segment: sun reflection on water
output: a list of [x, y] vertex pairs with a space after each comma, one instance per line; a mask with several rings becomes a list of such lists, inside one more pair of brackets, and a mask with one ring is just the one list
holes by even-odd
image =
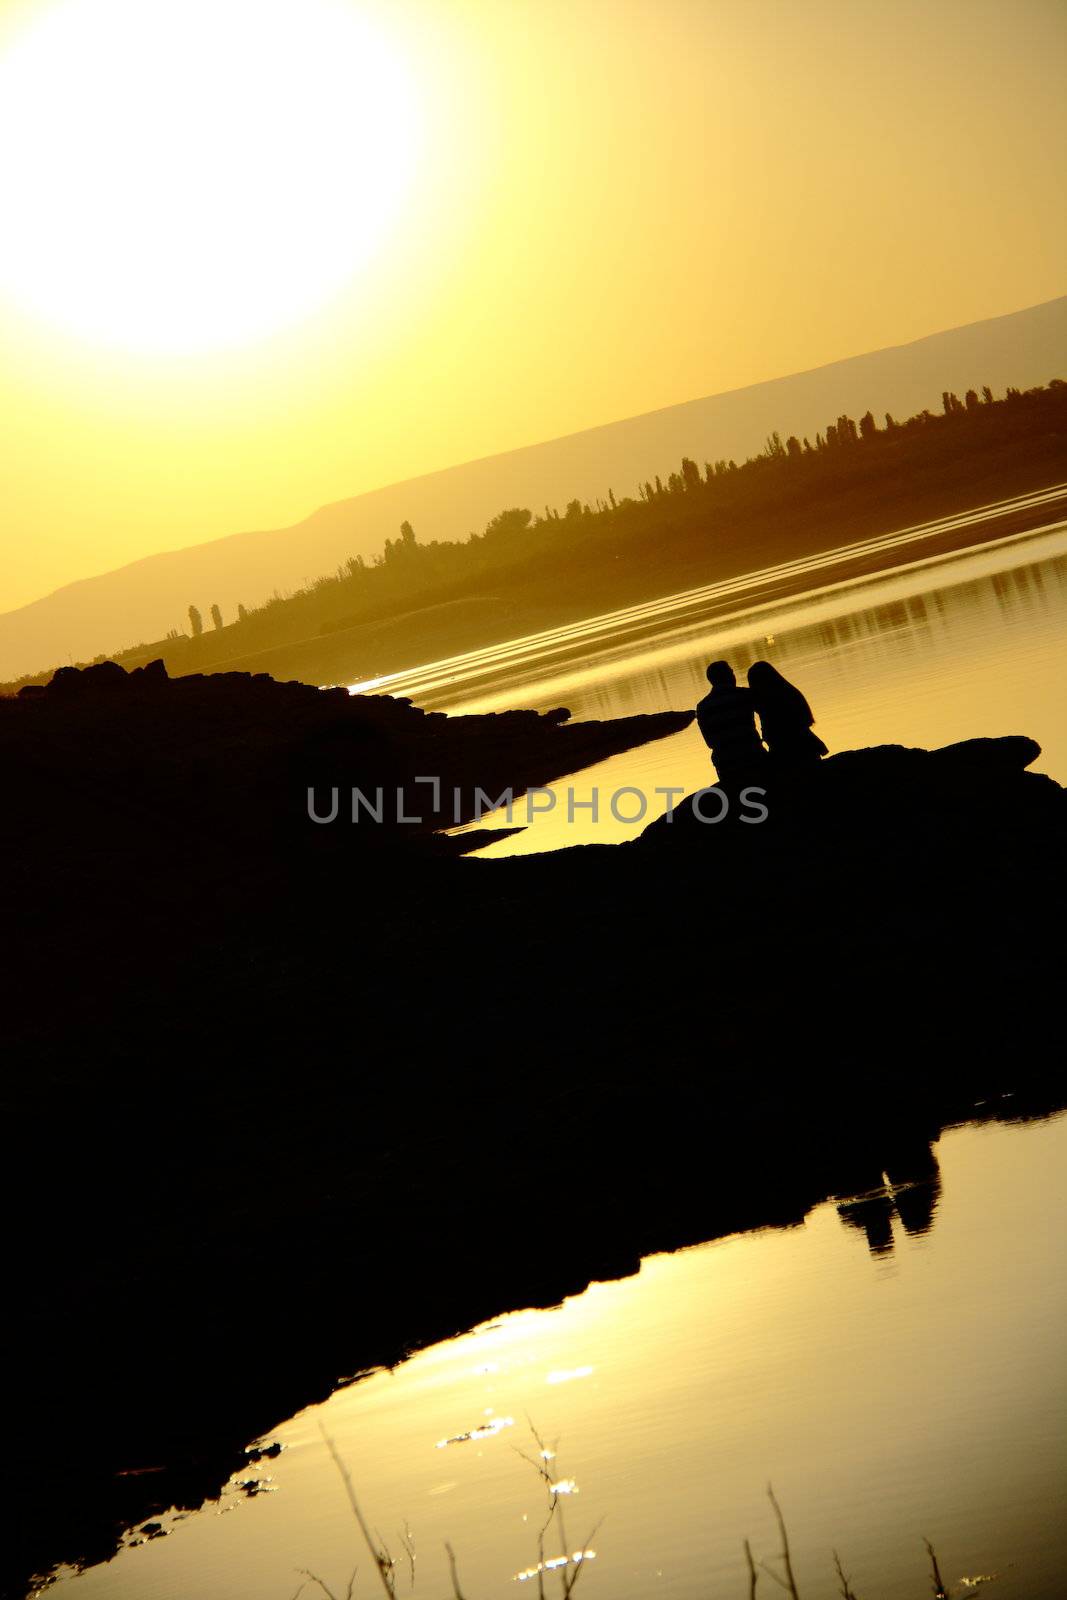
[[[1015, 1563], [1028, 1594], [1059, 1594], [1067, 1540], [1057, 1529], [1057, 1486], [1067, 1479], [1067, 1438], [1062, 1427], [1064, 1268], [1056, 1214], [1067, 1202], [1067, 1116], [1035, 1126], [961, 1128], [937, 1141], [940, 1199], [933, 1176], [917, 1183], [923, 1150], [866, 1197], [893, 1206], [895, 1271], [885, 1273], [881, 1227], [862, 1217], [875, 1260], [831, 1199], [795, 1227], [751, 1233], [644, 1261], [635, 1276], [594, 1285], [555, 1308], [513, 1313], [349, 1385], [273, 1430], [263, 1473], [273, 1493], [230, 1492], [207, 1513], [161, 1519], [172, 1530], [65, 1584], [84, 1600], [287, 1600], [294, 1569], [313, 1569], [343, 1595], [359, 1535], [320, 1430], [326, 1425], [354, 1479], [369, 1522], [388, 1540], [409, 1524], [420, 1547], [416, 1596], [449, 1593], [444, 1541], [454, 1546], [464, 1594], [488, 1600], [507, 1582], [558, 1584], [589, 1563], [580, 1583], [589, 1600], [645, 1600], [653, 1592], [743, 1594], [747, 1584], [741, 1540], [751, 1533], [771, 1555], [764, 1487], [772, 1480], [786, 1510], [803, 1592], [830, 1592], [829, 1551], [839, 1548], [861, 1591], [907, 1600], [923, 1589], [922, 1531], [952, 1565], [950, 1584], [965, 1593], [959, 1574], [993, 1573]], [[583, 1510], [581, 1529], [545, 1528], [547, 1503]], [[546, 1385], [547, 1375], [596, 1367], [580, 1381]], [[522, 1419], [539, 1428], [530, 1447]]]
[[457, 1444], [493, 1438], [506, 1428], [514, 1426], [514, 1417], [495, 1417], [485, 1423], [465, 1432], [438, 1440], [436, 1448], [440, 1449]]
[[514, 1575], [515, 1581], [525, 1582], [547, 1572], [555, 1572], [572, 1564], [576, 1566], [596, 1559], [598, 1553], [593, 1549], [577, 1550], [572, 1554], [549, 1558], [519, 1572]]

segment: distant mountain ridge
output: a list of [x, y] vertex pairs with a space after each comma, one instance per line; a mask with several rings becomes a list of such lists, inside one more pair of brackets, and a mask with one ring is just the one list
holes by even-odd
[[1050, 302], [792, 375], [688, 402], [413, 478], [328, 505], [291, 527], [237, 534], [176, 551], [155, 554], [109, 572], [76, 582], [0, 617], [0, 677], [10, 678], [69, 658], [80, 659], [164, 636], [170, 628], [183, 627], [190, 602], [206, 613], [217, 602], [228, 621], [239, 602], [251, 606], [333, 569], [350, 555], [376, 553], [405, 519], [414, 523], [421, 542], [479, 531], [505, 505], [562, 506], [566, 501], [636, 493], [638, 482], [674, 470], [683, 454], [698, 460], [744, 457], [757, 451], [771, 431], [813, 435], [842, 412], [908, 415], [927, 407], [938, 410], [943, 389], [1029, 387], [1067, 374], [1067, 295]]

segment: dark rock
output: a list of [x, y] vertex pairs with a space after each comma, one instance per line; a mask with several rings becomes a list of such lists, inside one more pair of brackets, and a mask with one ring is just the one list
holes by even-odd
[[973, 771], [999, 772], [1020, 770], [1029, 767], [1041, 753], [1041, 747], [1036, 741], [1025, 736], [1015, 735], [996, 738], [976, 738], [938, 748], [930, 752], [931, 757], [940, 764], [945, 764]]
[[[877, 852], [925, 827], [942, 830], [959, 825], [961, 815], [983, 815], [1008, 793], [1014, 822], [1058, 803], [1062, 791], [1048, 779], [1024, 772], [1041, 752], [1036, 742], [1021, 735], [996, 739], [975, 739], [933, 750], [892, 745], [838, 752], [801, 773], [766, 776], [750, 785], [713, 785], [683, 799], [670, 818], [658, 818], [643, 830], [637, 845], [682, 846], [691, 841], [712, 850], [743, 833], [765, 830], [768, 838], [804, 833], [809, 844], [819, 836], [844, 848], [847, 843]], [[767, 807], [767, 820], [755, 822], [757, 803]], [[800, 837], [793, 837], [794, 848], [801, 849]]]
[[90, 690], [108, 689], [125, 687], [128, 683], [128, 676], [124, 668], [115, 662], [108, 660], [85, 667], [81, 673], [83, 685]]
[[133, 670], [129, 675], [131, 680], [137, 680], [140, 687], [160, 687], [169, 681], [169, 676], [163, 658], [157, 658]]
[[82, 685], [82, 673], [78, 668], [71, 666], [58, 668], [46, 688], [49, 697], [52, 698], [78, 692]]
[[[50, 1561], [106, 1559], [123, 1528], [222, 1492], [255, 1440], [331, 1389], [338, 1373], [393, 1363], [410, 1349], [521, 1305], [553, 1304], [597, 1276], [636, 1270], [641, 1255], [751, 1227], [796, 1222], [820, 1199], [847, 1201], [888, 1174], [922, 1178], [924, 1142], [949, 1121], [1060, 1103], [1064, 790], [1022, 767], [1018, 741], [980, 743], [978, 757], [893, 747], [842, 753], [770, 789], [766, 823], [655, 823], [636, 842], [475, 864], [453, 858], [428, 807], [423, 827], [317, 827], [306, 819], [307, 783], [393, 787], [433, 773], [442, 783], [522, 790], [688, 725], [690, 714], [564, 725], [536, 715], [429, 717], [408, 703], [235, 675], [159, 679], [152, 693], [86, 693], [68, 669], [39, 696], [4, 700], [0, 717], [6, 921], [17, 933], [0, 964], [5, 1139], [0, 1204], [19, 1221], [5, 1240], [5, 1286], [18, 1311], [0, 1326], [0, 1361], [17, 1378], [6, 1406], [0, 1595], [21, 1594]], [[559, 1141], [568, 1144], [566, 1227], [549, 1227], [531, 1193]], [[934, 1191], [889, 1196], [908, 1227], [928, 1226]], [[248, 1338], [249, 1318], [269, 1305], [270, 1338]], [[135, 1462], [166, 1462], [165, 1474], [119, 1476]], [[848, 1213], [881, 1249], [878, 1217]], [[80, 1339], [54, 1307], [77, 1305]], [[269, 1174], [270, 1226], [259, 1219]]]
[[279, 1441], [274, 1441], [267, 1445], [249, 1447], [245, 1453], [248, 1460], [252, 1462], [264, 1459], [275, 1459], [282, 1453], [283, 1447]]
[[75, 697], [80, 697], [101, 691], [126, 687], [130, 680], [124, 668], [112, 661], [104, 661], [81, 668], [67, 666], [59, 668], [45, 687], [47, 699]]
[[[168, 678], [162, 663], [150, 663], [128, 675], [112, 661], [85, 669], [61, 668], [40, 694], [9, 699], [0, 734], [0, 755], [24, 776], [17, 787], [0, 798], [0, 825], [50, 849], [81, 848], [84, 840], [134, 856], [153, 853], [162, 829], [175, 847], [183, 837], [207, 859], [214, 853], [223, 871], [232, 867], [235, 852], [249, 861], [272, 840], [271, 850], [336, 854], [421, 845], [435, 831], [478, 816], [478, 791], [491, 796], [545, 784], [607, 756], [675, 731], [689, 720], [685, 713], [571, 724], [562, 710], [543, 716], [533, 710], [457, 717], [425, 712], [403, 697], [361, 696], [240, 672]], [[307, 819], [308, 789], [383, 796], [379, 823], [322, 830]], [[56, 832], [64, 806], [74, 812], [75, 834], [65, 845]], [[436, 790], [418, 782], [427, 776], [439, 780]], [[29, 847], [24, 869], [33, 870], [33, 847]]]

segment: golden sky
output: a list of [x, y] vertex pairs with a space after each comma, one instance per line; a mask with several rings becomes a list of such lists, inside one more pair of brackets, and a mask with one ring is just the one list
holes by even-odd
[[[0, 109], [0, 197], [14, 279], [0, 265], [0, 504], [3, 521], [0, 609], [151, 552], [299, 519], [319, 504], [402, 478], [1034, 304], [1064, 292], [1067, 13], [1058, 0], [797, 0], [392, 0], [10, 0], [0, 6], [0, 77], [14, 61], [26, 92]], [[153, 242], [172, 223], [175, 283], [155, 294]], [[368, 50], [361, 80], [336, 42], [351, 22]], [[135, 289], [146, 284], [146, 309], [131, 310]]]

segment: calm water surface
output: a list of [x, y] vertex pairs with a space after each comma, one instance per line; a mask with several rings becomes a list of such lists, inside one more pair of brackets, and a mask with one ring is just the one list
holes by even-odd
[[[724, 655], [742, 673], [755, 658], [769, 659], [803, 689], [815, 711], [817, 729], [831, 750], [886, 743], [932, 747], [970, 737], [1025, 733], [1037, 739], [1044, 751], [1035, 767], [1067, 782], [1067, 522], [1057, 520], [1036, 531], [947, 558], [928, 560], [914, 554], [935, 524], [878, 542], [896, 566], [877, 576], [820, 586], [818, 564], [802, 563], [813, 587], [802, 596], [774, 600], [774, 591], [795, 578], [795, 564], [674, 597], [382, 679], [373, 687], [410, 696], [420, 705], [459, 713], [567, 705], [574, 719], [604, 718], [691, 707], [708, 691], [703, 671], [708, 660]], [[632, 837], [667, 806], [654, 790], [674, 785], [689, 793], [713, 780], [707, 753], [695, 726], [682, 734], [618, 756], [549, 787], [557, 803], [522, 832], [483, 851], [485, 857]], [[649, 800], [643, 818], [625, 822], [612, 815], [609, 798], [624, 785], [638, 788]], [[629, 794], [617, 804], [624, 816], [635, 816], [641, 800]], [[513, 823], [528, 823], [527, 801], [514, 804]], [[481, 825], [507, 825], [504, 811], [495, 811]], [[597, 821], [587, 807], [595, 788], [600, 796]], [[575, 798], [574, 821], [567, 821], [569, 789]]]
[[[950, 1582], [998, 1574], [992, 1593], [1043, 1600], [1067, 1595], [1067, 1278], [1063, 1242], [1067, 1176], [1067, 1119], [955, 1130], [940, 1141], [941, 1187], [882, 1208], [894, 1227], [894, 1248], [871, 1254], [865, 1234], [828, 1203], [797, 1229], [750, 1234], [645, 1262], [637, 1277], [588, 1289], [556, 1310], [518, 1312], [350, 1385], [277, 1429], [282, 1456], [251, 1467], [215, 1507], [165, 1521], [166, 1535], [125, 1550], [109, 1565], [59, 1583], [76, 1600], [289, 1600], [309, 1567], [339, 1596], [358, 1562], [357, 1597], [379, 1591], [318, 1429], [324, 1424], [349, 1464], [370, 1522], [399, 1557], [404, 1526], [414, 1536], [418, 1596], [440, 1600], [450, 1592], [442, 1542], [454, 1543], [467, 1600], [530, 1592], [545, 1499], [534, 1469], [517, 1451], [535, 1451], [529, 1424], [558, 1446], [550, 1471], [574, 1489], [565, 1499], [568, 1547], [596, 1549], [581, 1576], [588, 1600], [711, 1600], [748, 1594], [741, 1538], [769, 1559], [778, 1548], [764, 1488], [771, 1479], [788, 1517], [805, 1600], [835, 1593], [829, 1551], [839, 1548], [861, 1596], [908, 1600], [930, 1593], [920, 1539], [933, 1539]], [[1031, 733], [1045, 748], [1039, 767], [1066, 780], [1067, 524], [946, 560], [915, 561], [922, 539], [901, 538], [897, 570], [869, 579], [813, 587], [801, 598], [774, 599], [783, 569], [429, 667], [381, 684], [429, 706], [467, 710], [567, 704], [577, 718], [690, 707], [704, 691], [703, 663], [725, 654], [739, 667], [766, 656], [805, 689], [831, 749], [885, 742], [932, 745], [977, 735]], [[580, 799], [625, 785], [699, 787], [710, 780], [706, 754], [694, 730], [615, 759], [571, 781]], [[561, 821], [561, 806], [495, 852], [624, 837], [640, 825]], [[269, 1311], [262, 1313], [253, 1336], [270, 1339]], [[565, 1202], [545, 1226], [567, 1227]]]
[[[357, 1597], [379, 1592], [318, 1428], [325, 1426], [352, 1471], [367, 1518], [397, 1556], [405, 1524], [414, 1538], [418, 1596], [443, 1600], [450, 1591], [442, 1542], [454, 1544], [467, 1600], [536, 1592], [536, 1581], [516, 1578], [534, 1564], [545, 1500], [532, 1467], [516, 1452], [533, 1450], [529, 1422], [557, 1449], [550, 1468], [577, 1490], [566, 1498], [568, 1546], [596, 1550], [580, 1583], [589, 1600], [711, 1600], [748, 1595], [740, 1539], [769, 1559], [778, 1549], [764, 1488], [771, 1479], [788, 1518], [801, 1593], [810, 1600], [835, 1594], [829, 1552], [838, 1548], [861, 1596], [916, 1600], [930, 1593], [921, 1540], [933, 1539], [949, 1582], [1000, 1574], [990, 1593], [1030, 1600], [1061, 1600], [1067, 1589], [1067, 1279], [1062, 1238], [1067, 1186], [1067, 1117], [1038, 1124], [953, 1129], [935, 1147], [942, 1178], [919, 1206], [899, 1204], [892, 1248], [872, 1255], [865, 1234], [826, 1203], [797, 1228], [753, 1233], [645, 1261], [635, 1278], [594, 1286], [554, 1310], [517, 1312], [352, 1384], [276, 1430], [285, 1451], [242, 1475], [263, 1487], [252, 1499], [234, 1483], [218, 1506], [167, 1524], [172, 1531], [58, 1587], [78, 1600], [289, 1600], [308, 1567], [341, 1596], [353, 1565], [361, 1566]], [[270, 1339], [266, 1313], [254, 1336]]]

